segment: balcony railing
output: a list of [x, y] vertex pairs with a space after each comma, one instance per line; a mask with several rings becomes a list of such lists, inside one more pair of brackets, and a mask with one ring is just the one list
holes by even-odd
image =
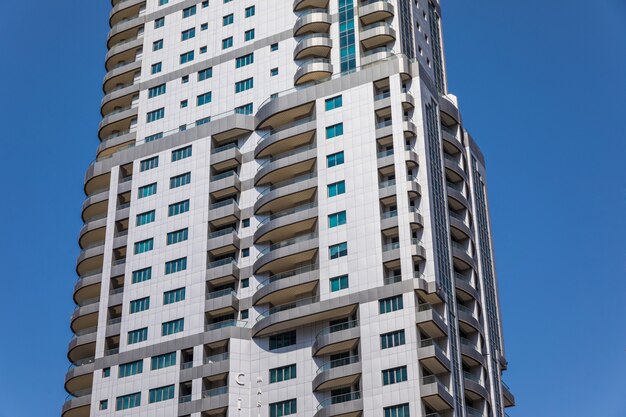
[[227, 258], [211, 262], [208, 263], [207, 268], [208, 269], [216, 268], [222, 266], [231, 264], [235, 266], [236, 268], [237, 264], [236, 259], [228, 257], [230, 258]]
[[258, 199], [259, 199], [270, 192], [282, 187], [294, 184], [305, 181], [312, 178], [315, 178], [317, 174], [315, 173], [310, 173], [302, 175], [289, 179], [285, 180], [272, 184], [259, 193]]
[[278, 242], [261, 251], [257, 256], [257, 259], [274, 251], [279, 249], [299, 243], [312, 240], [318, 237], [317, 233], [306, 234], [302, 235], [289, 239]]
[[317, 203], [308, 203], [302, 205], [287, 209], [270, 215], [259, 223], [257, 227], [258, 228], [267, 223], [276, 219], [307, 210], [317, 207]]
[[208, 235], [208, 239], [212, 239], [231, 234], [237, 231], [235, 230], [237, 229], [230, 227], [223, 229], [213, 232]]
[[320, 300], [319, 296], [313, 296], [304, 298], [291, 302], [279, 305], [271, 308], [262, 313], [257, 317], [257, 322], [272, 315], [280, 312], [293, 309], [299, 307], [313, 304], [319, 302]]
[[398, 242], [393, 242], [391, 243], [383, 244], [383, 252], [387, 252], [392, 250], [399, 249], [400, 247], [400, 243]]
[[204, 357], [203, 362], [205, 364], [211, 364], [220, 362], [225, 361], [229, 359], [229, 352], [225, 352], [225, 353], [218, 354], [210, 356]]
[[233, 148], [239, 149], [238, 144], [234, 142], [221, 146], [217, 147], [212, 149], [211, 154], [215, 154], [220, 153], [226, 151], [230, 149], [235, 149]]
[[379, 189], [387, 188], [388, 187], [394, 186], [396, 185], [396, 181], [395, 179], [391, 179], [389, 180], [385, 180], [380, 182], [379, 185]]
[[236, 291], [230, 288], [229, 288], [218, 291], [212, 292], [211, 292], [206, 295], [206, 299], [209, 300], [219, 298], [230, 295], [236, 296]]
[[393, 148], [391, 149], [385, 150], [377, 153], [377, 158], [380, 159], [385, 157], [394, 155], [394, 150]]
[[238, 201], [233, 198], [215, 203], [210, 204], [209, 209], [212, 210], [227, 206], [232, 205], [238, 206]]
[[335, 368], [357, 363], [360, 362], [359, 355], [354, 355], [356, 356], [351, 356], [327, 362], [320, 366], [317, 370], [316, 375], [321, 373]]
[[359, 326], [359, 320], [349, 321], [329, 326], [321, 330], [316, 336], [316, 340], [326, 335], [337, 332], [354, 328]]
[[361, 397], [361, 393], [357, 391], [358, 392], [353, 392], [339, 395], [331, 397], [326, 400], [322, 401], [317, 407], [317, 411], [318, 411], [331, 405], [343, 403], [345, 402], [359, 400]]
[[209, 331], [230, 327], [241, 327], [243, 328], [247, 326], [247, 321], [243, 321], [232, 319], [228, 320], [226, 320], [214, 323], [208, 324], [205, 327], [205, 331]]
[[267, 159], [258, 167], [257, 171], [259, 171], [268, 164], [291, 156], [306, 152], [313, 149], [316, 149], [316, 144], [296, 148], [279, 154], [273, 155]]
[[310, 264], [298, 268], [286, 271], [276, 274], [270, 276], [258, 284], [257, 289], [258, 290], [276, 281], [313, 271], [319, 270], [319, 264]]

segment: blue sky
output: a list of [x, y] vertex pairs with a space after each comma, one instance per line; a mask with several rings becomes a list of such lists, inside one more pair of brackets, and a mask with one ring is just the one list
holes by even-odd
[[[622, 0], [528, 0], [523, 2], [443, 0], [444, 29], [450, 90], [459, 96], [464, 120], [486, 155], [509, 370], [504, 377], [517, 397], [518, 407], [509, 411], [510, 417], [621, 417], [626, 416], [626, 289], [624, 269], [625, 114], [626, 72], [626, 2]], [[0, 210], [4, 238], [0, 240], [2, 341], [0, 353], [0, 417], [58, 416], [64, 398], [63, 377], [68, 365], [65, 356], [70, 334], [68, 329], [80, 217], [83, 173], [95, 152], [109, 1], [64, 0], [60, 2], [0, 0], [0, 40], [2, 97], [0, 105], [3, 150], [0, 154], [0, 176], [3, 180], [3, 201]]]

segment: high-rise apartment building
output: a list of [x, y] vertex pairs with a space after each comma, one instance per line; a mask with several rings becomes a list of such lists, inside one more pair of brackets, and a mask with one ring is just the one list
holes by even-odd
[[462, 123], [456, 98], [447, 92], [439, 3], [428, 0], [112, 0], [97, 156], [86, 172], [78, 260], [68, 358], [72, 364], [65, 378], [67, 397], [61, 416], [253, 417], [305, 416], [310, 417], [503, 417], [515, 399], [500, 377], [506, 368], [482, 153]]

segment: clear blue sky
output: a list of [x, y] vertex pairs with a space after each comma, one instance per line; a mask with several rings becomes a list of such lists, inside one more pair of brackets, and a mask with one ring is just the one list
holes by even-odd
[[[513, 2], [498, 0], [442, 0], [450, 89], [460, 97], [464, 120], [486, 155], [509, 368], [505, 377], [516, 395], [518, 407], [509, 411], [510, 417], [626, 417], [626, 276], [624, 272], [626, 119], [624, 101], [626, 69], [626, 0], [530, 0]], [[2, 186], [0, 259], [1, 271], [0, 417], [57, 417], [64, 398], [63, 379], [68, 363], [65, 358], [70, 333], [68, 329], [80, 217], [83, 173], [95, 151], [109, 3], [104, 0], [0, 0], [0, 84], [0, 120], [2, 128], [0, 163]]]

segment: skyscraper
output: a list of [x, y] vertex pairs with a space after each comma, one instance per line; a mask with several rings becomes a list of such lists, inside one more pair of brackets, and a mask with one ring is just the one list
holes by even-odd
[[228, 416], [501, 417], [515, 399], [500, 377], [506, 368], [486, 190], [484, 157], [461, 121], [456, 98], [447, 91], [439, 3], [428, 0], [112, 0], [97, 156], [87, 170], [74, 295], [77, 306], [70, 319], [73, 336], [67, 352], [71, 365], [64, 382], [68, 395], [61, 416]]

